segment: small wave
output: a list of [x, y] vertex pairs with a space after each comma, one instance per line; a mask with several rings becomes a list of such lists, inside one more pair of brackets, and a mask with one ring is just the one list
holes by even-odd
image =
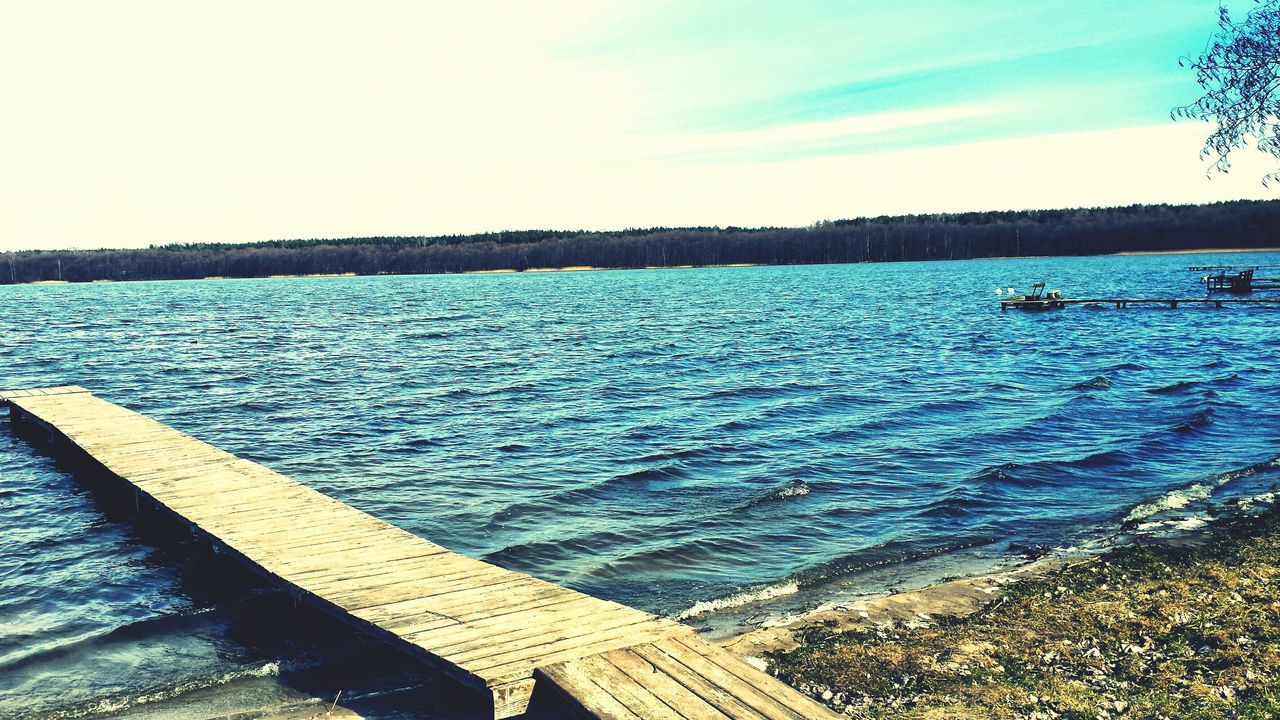
[[921, 517], [955, 519], [965, 517], [979, 511], [991, 509], [994, 504], [991, 499], [985, 497], [979, 493], [966, 489], [957, 489], [940, 498], [928, 503], [916, 513]]
[[503, 385], [480, 388], [459, 387], [450, 389], [443, 393], [441, 397], [448, 398], [487, 397], [507, 393], [522, 393], [537, 389], [536, 383], [516, 383], [509, 385]]
[[811, 487], [802, 480], [795, 480], [784, 486], [752, 499], [743, 505], [741, 509], [747, 509], [770, 503], [810, 495]]
[[1130, 525], [1161, 512], [1181, 509], [1195, 501], [1207, 499], [1221, 483], [1213, 482], [1205, 482], [1191, 485], [1171, 491], [1156, 499], [1139, 505], [1133, 508], [1124, 520], [1125, 525]]
[[1168, 519], [1137, 523], [1132, 532], [1145, 535], [1155, 535], [1169, 533], [1182, 533], [1206, 527], [1214, 520], [1210, 515], [1196, 515], [1185, 517], [1177, 517]]
[[1205, 409], [1196, 413], [1184, 422], [1177, 425], [1174, 429], [1179, 432], [1191, 432], [1207, 426], [1213, 423], [1212, 413], [1211, 409]]
[[796, 594], [801, 589], [796, 581], [786, 581], [778, 584], [765, 586], [741, 592], [730, 596], [696, 603], [676, 616], [677, 620], [682, 621], [702, 616], [710, 613], [739, 607], [753, 603], [763, 602], [778, 598]]
[[1111, 380], [1103, 376], [1096, 376], [1088, 380], [1077, 383], [1070, 387], [1074, 390], [1103, 390], [1111, 387]]
[[1195, 381], [1181, 381], [1157, 388], [1146, 389], [1145, 392], [1153, 394], [1168, 394], [1184, 392], [1197, 386], [1199, 383]]
[[552, 492], [532, 500], [513, 503], [495, 512], [488, 521], [488, 528], [496, 528], [521, 516], [528, 520], [537, 515], [551, 516], [563, 507], [606, 498], [620, 492], [625, 493], [642, 483], [678, 480], [687, 477], [687, 473], [678, 463], [668, 463], [663, 465], [616, 474], [588, 485]]
[[1272, 470], [1280, 469], [1280, 455], [1278, 457], [1249, 466], [1223, 473], [1219, 476], [1224, 482], [1230, 482]]
[[1024, 480], [1013, 473], [1012, 471], [1020, 466], [1014, 463], [1006, 463], [1004, 464], [985, 468], [976, 475], [971, 478], [972, 481], [980, 483], [1010, 483], [1023, 484]]
[[655, 467], [651, 467], [624, 473], [618, 473], [601, 484], [627, 483], [639, 481], [663, 480], [686, 477], [687, 473], [678, 463], [668, 463]]
[[74, 718], [91, 717], [106, 714], [116, 714], [139, 706], [168, 701], [195, 691], [227, 685], [238, 680], [279, 676], [280, 668], [278, 662], [268, 662], [261, 666], [229, 671], [215, 676], [196, 679], [170, 687], [134, 695], [110, 697], [97, 701], [90, 705], [54, 714], [47, 717], [70, 720]]
[[695, 399], [701, 400], [723, 398], [736, 398], [757, 399], [770, 398], [823, 389], [821, 385], [802, 383], [787, 383], [778, 385], [757, 385], [713, 390]]
[[945, 540], [923, 543], [910, 541], [892, 540], [857, 550], [843, 556], [817, 564], [792, 576], [802, 589], [817, 587], [834, 580], [874, 568], [908, 563], [957, 552], [988, 546], [999, 541], [1000, 537], [985, 532], [980, 531], [966, 534], [953, 533]]
[[[93, 652], [93, 647], [123, 640], [144, 638], [165, 632], [177, 632], [194, 627], [196, 623], [204, 622], [206, 617], [217, 612], [217, 608], [211, 606], [192, 608], [133, 620], [121, 625], [110, 627], [55, 641], [41, 644], [24, 643], [24, 649], [0, 656], [0, 670], [7, 672], [16, 671], [36, 663], [76, 653]], [[50, 543], [63, 541], [51, 538]]]
[[1131, 526], [1161, 512], [1181, 509], [1194, 502], [1206, 499], [1212, 495], [1213, 491], [1229, 483], [1264, 472], [1280, 469], [1280, 456], [1272, 459], [1242, 468], [1221, 473], [1215, 476], [1211, 480], [1197, 483], [1170, 491], [1155, 499], [1138, 505], [1132, 509], [1124, 519], [1124, 526]]
[[682, 461], [719, 453], [729, 454], [739, 452], [745, 447], [737, 444], [719, 444], [696, 447], [662, 450], [639, 456], [617, 458], [612, 461], [619, 464], [666, 462], [664, 461]]

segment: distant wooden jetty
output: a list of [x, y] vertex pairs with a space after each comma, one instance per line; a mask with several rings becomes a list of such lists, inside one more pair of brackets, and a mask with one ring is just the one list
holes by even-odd
[[1131, 305], [1148, 305], [1167, 306], [1175, 309], [1182, 305], [1211, 305], [1220, 308], [1226, 305], [1243, 305], [1280, 307], [1280, 297], [1258, 298], [1170, 298], [1145, 297], [1049, 298], [1035, 299], [1018, 296], [1013, 298], [1000, 300], [1001, 309], [1043, 310], [1063, 308], [1069, 305], [1107, 305], [1125, 309]]
[[1188, 266], [1187, 270], [1196, 272], [1209, 271], [1225, 271], [1252, 270], [1276, 268], [1280, 268], [1280, 264], [1254, 264], [1252, 265], [1206, 265]]
[[0, 392], [15, 427], [46, 436], [54, 450], [80, 453], [133, 493], [139, 512], [161, 512], [289, 594], [422, 660], [491, 698], [494, 719], [524, 714], [536, 690], [583, 717], [616, 720], [688, 720], [701, 719], [800, 720], [837, 717], [820, 704], [702, 638], [687, 626], [451, 552], [281, 475], [137, 413], [98, 398], [78, 385]]
[[1045, 292], [1045, 283], [1035, 283], [1030, 294], [1024, 295], [1014, 295], [999, 301], [1001, 309], [1041, 310], [1060, 309], [1072, 304], [1095, 305], [1112, 305], [1117, 308], [1126, 308], [1132, 305], [1165, 305], [1175, 309], [1184, 304], [1211, 304], [1219, 308], [1225, 305], [1255, 305], [1280, 307], [1280, 296], [1248, 297], [1208, 297], [1198, 298], [1118, 297], [1064, 298], [1059, 290]]
[[1214, 274], [1207, 274], [1202, 277], [1207, 292], [1211, 293], [1222, 292], [1237, 294], [1247, 294], [1257, 290], [1273, 290], [1280, 289], [1280, 278], [1255, 278], [1255, 269], [1245, 269], [1231, 272], [1224, 270]]

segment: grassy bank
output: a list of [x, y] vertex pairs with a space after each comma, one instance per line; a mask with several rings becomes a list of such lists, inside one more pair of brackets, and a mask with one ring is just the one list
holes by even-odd
[[1221, 522], [1197, 542], [1124, 547], [1096, 560], [1060, 569], [1013, 585], [996, 602], [967, 617], [941, 619], [916, 627], [878, 627], [835, 633], [817, 626], [806, 630], [799, 649], [768, 654], [771, 666], [783, 680], [823, 697], [832, 707], [859, 718], [1252, 718], [1280, 718], [1280, 513], [1274, 508], [1259, 516]]

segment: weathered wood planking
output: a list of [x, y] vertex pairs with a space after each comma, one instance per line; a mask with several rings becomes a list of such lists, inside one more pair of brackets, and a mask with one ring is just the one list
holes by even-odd
[[822, 705], [694, 635], [680, 635], [538, 668], [535, 675], [558, 688], [569, 702], [591, 717], [613, 720], [648, 720], [655, 717], [670, 720], [719, 720], [745, 718], [756, 720], [803, 720], [836, 717]]
[[0, 392], [0, 402], [11, 406], [16, 421], [44, 429], [55, 446], [76, 447], [134, 490], [139, 500], [173, 516], [204, 538], [292, 594], [491, 695], [496, 719], [523, 714], [538, 678], [565, 695], [570, 705], [591, 718], [749, 718], [782, 719], [834, 717], [817, 703], [701, 640], [690, 628], [665, 619], [459, 555], [280, 475], [94, 395], [78, 386]]

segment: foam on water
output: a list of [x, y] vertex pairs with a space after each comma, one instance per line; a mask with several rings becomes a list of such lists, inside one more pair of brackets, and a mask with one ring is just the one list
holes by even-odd
[[1137, 505], [1125, 517], [1126, 524], [1146, 519], [1160, 513], [1183, 509], [1195, 502], [1204, 500], [1212, 496], [1216, 490], [1231, 483], [1272, 471], [1280, 469], [1280, 457], [1241, 468], [1218, 474], [1209, 481], [1194, 483], [1186, 487], [1174, 489], [1150, 501]]
[[66, 711], [59, 711], [47, 716], [52, 719], [92, 717], [98, 715], [115, 714], [141, 706], [168, 701], [195, 691], [230, 684], [238, 680], [249, 678], [276, 677], [280, 670], [278, 663], [270, 662], [260, 666], [225, 672], [211, 677], [206, 677], [158, 690], [138, 695], [104, 698], [85, 707]]
[[746, 591], [722, 598], [697, 603], [676, 615], [677, 620], [687, 620], [700, 617], [706, 614], [761, 603], [799, 593], [799, 583], [791, 581]]

